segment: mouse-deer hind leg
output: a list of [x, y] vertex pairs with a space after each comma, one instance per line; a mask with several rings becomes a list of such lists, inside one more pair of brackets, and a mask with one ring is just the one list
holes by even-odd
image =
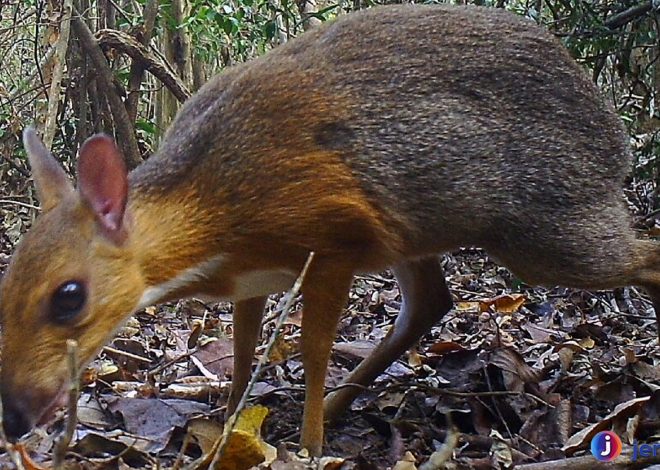
[[362, 387], [344, 387], [326, 396], [324, 407], [326, 419], [331, 421], [339, 416], [361, 392], [361, 388], [368, 385], [390, 365], [409, 349], [443, 317], [452, 307], [451, 296], [445, 281], [439, 257], [435, 256], [412, 261], [405, 262], [391, 268], [398, 283], [403, 300], [400, 312], [393, 327], [388, 334], [370, 355], [360, 363], [344, 382], [348, 384], [356, 384]]
[[660, 286], [656, 286], [646, 285], [645, 289], [651, 298], [655, 313], [657, 325], [657, 329], [658, 341], [660, 345]]

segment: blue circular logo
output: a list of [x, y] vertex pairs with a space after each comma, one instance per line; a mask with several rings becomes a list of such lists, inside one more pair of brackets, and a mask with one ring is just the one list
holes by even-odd
[[617, 458], [622, 453], [622, 443], [619, 437], [614, 433], [610, 431], [603, 431], [594, 436], [591, 442], [591, 452], [600, 462], [609, 462]]

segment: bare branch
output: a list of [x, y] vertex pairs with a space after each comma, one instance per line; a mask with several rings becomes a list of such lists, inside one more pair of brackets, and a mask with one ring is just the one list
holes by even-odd
[[141, 44], [133, 37], [123, 32], [115, 30], [104, 29], [97, 32], [96, 35], [100, 46], [104, 49], [113, 48], [128, 55], [135, 61], [141, 64], [167, 87], [173, 94], [179, 102], [183, 102], [191, 96], [191, 93], [179, 78], [171, 72], [171, 67], [168, 67], [164, 62], [149, 51], [148, 48]]
[[56, 130], [57, 122], [57, 113], [60, 100], [61, 89], [61, 85], [68, 46], [69, 41], [71, 16], [73, 11], [72, 0], [65, 0], [62, 7], [62, 16], [58, 41], [55, 47], [55, 53], [53, 57], [54, 62], [48, 102], [48, 106], [43, 135], [43, 142], [47, 149], [51, 149]]
[[132, 169], [141, 162], [140, 154], [135, 134], [126, 109], [112, 83], [112, 72], [99, 44], [88, 27], [78, 14], [72, 19], [74, 29], [80, 40], [81, 45], [97, 70], [97, 79], [107, 98], [113, 118], [117, 134], [117, 140], [122, 149], [128, 166]]
[[[133, 124], [136, 120], [138, 105], [140, 94], [140, 86], [144, 77], [145, 68], [142, 62], [135, 59], [133, 59], [130, 70], [130, 74], [128, 90], [128, 94], [125, 104], [130, 119]], [[143, 46], [147, 47], [151, 39], [155, 24], [156, 17], [159, 9], [157, 0], [148, 0], [143, 11], [144, 24], [143, 29], [139, 37], [139, 41]]]
[[621, 27], [639, 17], [644, 15], [653, 9], [653, 4], [652, 0], [649, 0], [642, 4], [634, 6], [624, 11], [611, 16], [604, 21], [604, 25], [610, 29], [616, 29]]

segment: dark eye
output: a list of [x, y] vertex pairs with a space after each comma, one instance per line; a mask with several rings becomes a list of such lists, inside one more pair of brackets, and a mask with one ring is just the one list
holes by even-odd
[[65, 322], [73, 319], [80, 313], [84, 306], [86, 301], [86, 291], [83, 283], [76, 281], [67, 281], [59, 286], [54, 293], [51, 299], [50, 308], [50, 315], [51, 319], [60, 322]]

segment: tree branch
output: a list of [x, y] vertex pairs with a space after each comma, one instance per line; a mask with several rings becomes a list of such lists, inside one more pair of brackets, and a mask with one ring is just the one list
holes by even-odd
[[616, 29], [621, 27], [639, 17], [644, 15], [653, 9], [653, 0], [649, 0], [644, 3], [632, 7], [624, 11], [611, 16], [604, 21], [604, 25], [610, 29]]
[[171, 72], [170, 68], [159, 58], [150, 52], [147, 47], [141, 44], [133, 37], [126, 33], [115, 30], [105, 29], [97, 32], [96, 37], [101, 48], [106, 49], [113, 48], [129, 56], [135, 61], [142, 65], [165, 85], [173, 94], [179, 102], [183, 102], [191, 96], [191, 93], [179, 78]]
[[65, 0], [62, 7], [59, 37], [55, 49], [53, 70], [50, 88], [46, 118], [43, 134], [43, 143], [49, 149], [51, 149], [56, 131], [57, 123], [57, 113], [60, 100], [61, 88], [61, 84], [63, 76], [63, 72], [69, 41], [71, 17], [73, 11], [72, 0]]
[[124, 154], [125, 159], [129, 168], [135, 168], [141, 161], [140, 155], [134, 130], [125, 107], [114, 87], [112, 81], [112, 72], [99, 44], [88, 27], [78, 14], [72, 20], [74, 29], [80, 40], [81, 46], [86, 53], [97, 70], [97, 80], [104, 91], [108, 101], [113, 118], [117, 135], [117, 140]]
[[[141, 62], [133, 59], [130, 70], [130, 74], [128, 90], [128, 94], [125, 104], [131, 122], [135, 123], [137, 115], [137, 111], [140, 94], [140, 88], [144, 75], [145, 69]], [[143, 9], [144, 26], [139, 37], [139, 41], [143, 46], [147, 47], [151, 39], [155, 24], [156, 17], [159, 9], [157, 0], [148, 0]]]

